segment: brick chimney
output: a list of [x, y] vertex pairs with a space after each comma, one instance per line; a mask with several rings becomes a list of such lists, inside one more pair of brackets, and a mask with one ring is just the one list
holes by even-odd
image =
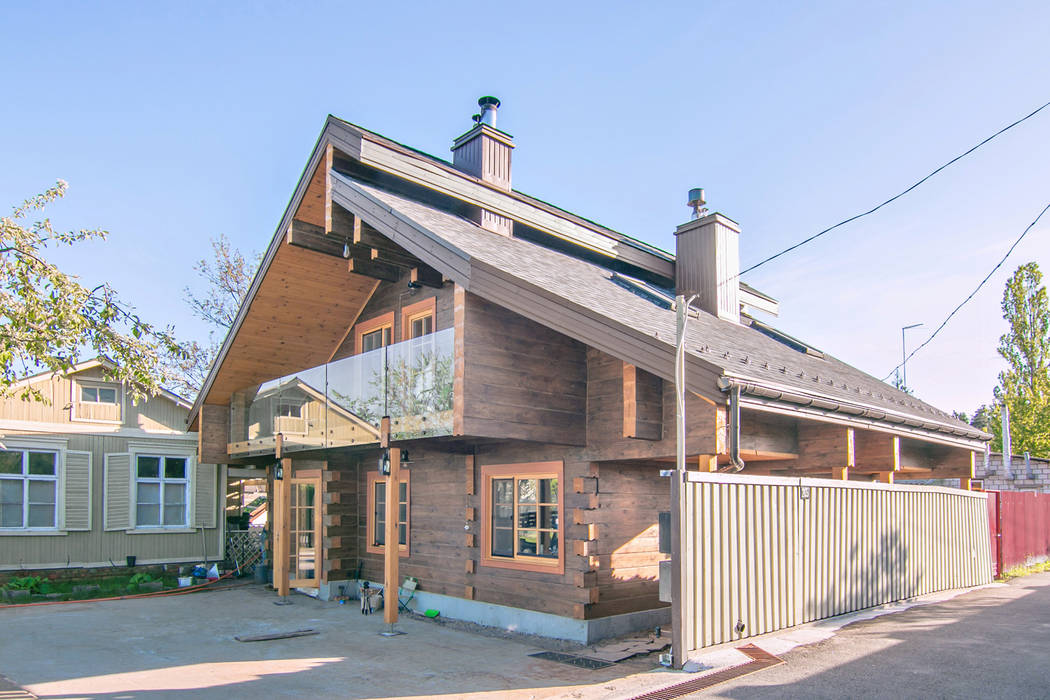
[[737, 223], [718, 213], [707, 214], [702, 189], [690, 190], [689, 203], [694, 209], [693, 219], [677, 228], [675, 233], [676, 247], [675, 280], [676, 294], [688, 296], [698, 294], [695, 306], [722, 319], [739, 323], [739, 239], [740, 229]]
[[[500, 102], [496, 97], [487, 96], [479, 99], [480, 114], [474, 116], [475, 126], [454, 140], [452, 150], [454, 167], [498, 188], [509, 191], [511, 187], [511, 156], [514, 145], [512, 136], [495, 128], [497, 112]], [[508, 237], [512, 231], [512, 220], [482, 207], [474, 220], [485, 229]]]

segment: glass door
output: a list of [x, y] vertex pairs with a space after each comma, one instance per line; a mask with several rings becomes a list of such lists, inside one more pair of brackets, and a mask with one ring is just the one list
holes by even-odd
[[288, 568], [289, 574], [289, 585], [294, 588], [315, 588], [319, 586], [319, 577], [321, 562], [320, 535], [321, 510], [319, 500], [321, 478], [295, 478], [291, 479], [290, 512], [290, 531]]

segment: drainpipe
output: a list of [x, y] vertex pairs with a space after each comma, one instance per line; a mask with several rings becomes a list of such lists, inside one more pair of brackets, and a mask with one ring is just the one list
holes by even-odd
[[740, 472], [746, 466], [740, 456], [740, 398], [741, 388], [738, 384], [730, 388], [729, 405], [729, 450], [730, 464], [719, 471]]

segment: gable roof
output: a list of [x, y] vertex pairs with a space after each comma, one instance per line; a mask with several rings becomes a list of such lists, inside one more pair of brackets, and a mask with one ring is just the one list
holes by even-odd
[[[48, 378], [60, 374], [64, 376], [70, 376], [101, 367], [111, 370], [116, 367], [112, 361], [103, 357], [99, 357], [80, 362], [67, 371], [60, 373], [45, 371], [28, 376], [12, 384], [12, 389], [18, 388], [32, 384], [44, 378]], [[174, 392], [161, 386], [157, 395], [161, 396], [188, 410], [192, 408], [192, 404], [186, 399]]]
[[[365, 220], [385, 236], [468, 291], [661, 377], [673, 377], [675, 313], [625, 282], [625, 276], [603, 266], [526, 240], [494, 234], [455, 214], [384, 189], [333, 169], [328, 173], [332, 201]], [[700, 312], [692, 316], [687, 335], [687, 381], [691, 391], [714, 398], [721, 397], [727, 381], [736, 384], [757, 401], [834, 414], [837, 420], [854, 417], [924, 434], [933, 433], [970, 446], [991, 436], [828, 355], [798, 351], [800, 342], [767, 327], [740, 325]], [[672, 283], [674, 256], [519, 192], [507, 192], [455, 169], [451, 164], [336, 118], [329, 117], [242, 306], [189, 416], [192, 424], [207, 398], [277, 258], [291, 246], [282, 245], [291, 222], [322, 162], [328, 144], [359, 163], [475, 206], [481, 206], [587, 249], [624, 262]], [[326, 269], [359, 287], [365, 278], [346, 272], [342, 260], [328, 258]], [[303, 367], [323, 363], [300, 355]], [[776, 302], [749, 288], [756, 300]], [[225, 387], [217, 393], [219, 403], [231, 388]]]

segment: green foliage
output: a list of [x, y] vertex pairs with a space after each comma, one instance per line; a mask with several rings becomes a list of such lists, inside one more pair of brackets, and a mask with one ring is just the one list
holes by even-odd
[[27, 576], [12, 579], [7, 583], [5, 587], [11, 590], [26, 590], [36, 594], [46, 592], [47, 582], [43, 577], [37, 576]]
[[140, 572], [131, 576], [128, 582], [130, 586], [136, 586], [142, 583], [148, 583], [154, 580], [153, 576], [147, 572]]
[[378, 426], [383, 414], [395, 417], [408, 416], [424, 416], [451, 410], [453, 401], [453, 361], [451, 357], [442, 357], [436, 352], [423, 352], [416, 355], [411, 363], [403, 358], [395, 360], [386, 367], [385, 377], [382, 369], [374, 370], [368, 384], [370, 390], [365, 398], [353, 399], [338, 392], [332, 392], [338, 403], [369, 423]]
[[45, 258], [48, 248], [55, 246], [73, 246], [80, 242], [106, 238], [107, 232], [98, 228], [64, 232], [55, 229], [48, 218], [30, 222], [32, 215], [64, 196], [67, 184], [59, 179], [55, 186], [15, 207], [11, 216], [0, 219], [0, 396], [16, 395], [23, 399], [46, 400], [39, 391], [30, 386], [13, 387], [20, 377], [43, 370], [56, 374], [68, 371], [81, 361], [95, 356], [108, 357], [116, 366], [106, 371], [110, 378], [124, 383], [135, 401], [158, 392], [163, 381], [162, 352], [176, 355], [181, 352], [169, 328], [161, 330], [142, 320], [120, 301], [108, 283], [87, 288], [74, 276], [65, 273]]
[[[1010, 325], [1009, 332], [1001, 337], [998, 351], [1008, 364], [1008, 369], [999, 375], [999, 383], [994, 392], [998, 404], [1009, 407], [1012, 449], [1014, 453], [1028, 452], [1037, 456], [1050, 456], [1050, 307], [1047, 294], [1038, 265], [1033, 261], [1019, 267], [1007, 282], [1001, 304], [1004, 317]], [[1001, 409], [996, 408], [986, 412], [994, 438], [992, 448], [1000, 451], [1003, 445], [1000, 413]]]

